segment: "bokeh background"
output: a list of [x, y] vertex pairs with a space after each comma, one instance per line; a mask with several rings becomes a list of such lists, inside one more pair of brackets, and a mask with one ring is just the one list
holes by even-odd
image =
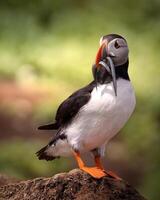
[[70, 158], [60, 159], [53, 162], [40, 161], [36, 158], [35, 153], [40, 148], [52, 137], [53, 132], [39, 132], [36, 130], [38, 125], [49, 122], [53, 120], [58, 104], [75, 90], [83, 86], [92, 80], [91, 67], [94, 61], [99, 44], [99, 38], [103, 35], [110, 33], [117, 33], [122, 35], [127, 39], [130, 49], [130, 67], [129, 72], [136, 92], [137, 100], [137, 106], [134, 114], [122, 131], [108, 145], [104, 162], [106, 168], [113, 169], [122, 177], [137, 188], [141, 193], [149, 199], [156, 200], [160, 199], [160, 115], [160, 68], [159, 63], [160, 47], [160, 0], [145, 0], [133, 1], [123, 0], [119, 1], [113, 0], [24, 0], [6, 0], [0, 2], [0, 173], [21, 179], [26, 179], [41, 176], [50, 176], [56, 173], [66, 171], [76, 166], [75, 161]]

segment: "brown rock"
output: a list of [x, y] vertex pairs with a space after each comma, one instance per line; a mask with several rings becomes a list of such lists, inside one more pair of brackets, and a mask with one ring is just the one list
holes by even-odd
[[2, 174], [0, 174], [0, 187], [4, 185], [6, 185], [10, 183], [14, 183], [20, 181], [15, 178], [11, 177], [10, 177], [6, 175]]
[[37, 178], [32, 180], [24, 181], [17, 183], [7, 185], [0, 187], [0, 200], [74, 200], [132, 200], [145, 200], [145, 198], [140, 195], [134, 188], [124, 181], [118, 181], [114, 179], [107, 176], [103, 178], [98, 180], [93, 178], [89, 175], [80, 170], [76, 169], [66, 173], [58, 174], [53, 177], [49, 178]]

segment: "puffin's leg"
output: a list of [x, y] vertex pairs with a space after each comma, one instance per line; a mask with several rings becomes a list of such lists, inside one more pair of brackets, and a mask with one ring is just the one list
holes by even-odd
[[101, 162], [101, 150], [97, 148], [93, 150], [92, 151], [93, 156], [94, 154], [94, 158], [96, 166], [96, 167], [104, 171], [105, 171], [103, 166]]
[[99, 179], [107, 175], [106, 174], [102, 169], [101, 169], [97, 167], [86, 167], [80, 156], [80, 153], [77, 151], [73, 151], [75, 157], [77, 161], [79, 168], [84, 171], [91, 175], [93, 177]]
[[100, 157], [101, 159], [101, 154], [105, 154], [104, 153], [103, 149], [97, 148], [93, 150], [92, 151], [92, 152], [94, 156], [95, 161], [97, 168], [98, 168], [104, 171], [106, 174], [107, 175], [115, 179], [120, 180], [121, 180], [121, 178], [113, 172], [111, 171], [105, 171], [102, 165], [101, 161]]

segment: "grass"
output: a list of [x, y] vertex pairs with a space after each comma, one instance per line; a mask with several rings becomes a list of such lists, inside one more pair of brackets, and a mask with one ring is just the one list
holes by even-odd
[[50, 162], [39, 161], [35, 154], [44, 144], [42, 144], [39, 140], [39, 145], [37, 141], [29, 141], [31, 140], [26, 141], [18, 139], [17, 139], [10, 141], [1, 143], [0, 149], [1, 153], [0, 162], [0, 171], [11, 176], [14, 176], [20, 179], [32, 178], [42, 176], [51, 176], [59, 172], [61, 172], [65, 171], [71, 167], [68, 160], [64, 158]]

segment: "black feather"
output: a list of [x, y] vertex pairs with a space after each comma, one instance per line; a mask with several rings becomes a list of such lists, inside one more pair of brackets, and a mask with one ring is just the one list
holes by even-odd
[[72, 121], [72, 120], [78, 112], [82, 106], [83, 106], [89, 101], [91, 94], [92, 91], [95, 86], [95, 80], [88, 85], [82, 88], [75, 92], [64, 101], [61, 103], [57, 111], [55, 119], [56, 122], [38, 127], [39, 130], [56, 130], [60, 128], [65, 126]]
[[42, 125], [38, 127], [38, 130], [55, 130], [59, 128], [57, 123], [49, 123], [51, 124]]
[[59, 107], [57, 111], [56, 118], [55, 116], [56, 123], [60, 126], [58, 127], [62, 127], [66, 125], [72, 121], [72, 120], [76, 115], [82, 106], [84, 106], [89, 100], [91, 96], [91, 93], [93, 89], [95, 86], [95, 80], [88, 85], [86, 87], [82, 88], [75, 92], [70, 96], [63, 102], [62, 103]]
[[51, 156], [47, 155], [46, 151], [49, 146], [48, 145], [44, 147], [37, 152], [36, 153], [37, 156], [39, 160], [45, 160], [49, 161], [53, 160], [57, 158], [58, 158], [60, 157]]

